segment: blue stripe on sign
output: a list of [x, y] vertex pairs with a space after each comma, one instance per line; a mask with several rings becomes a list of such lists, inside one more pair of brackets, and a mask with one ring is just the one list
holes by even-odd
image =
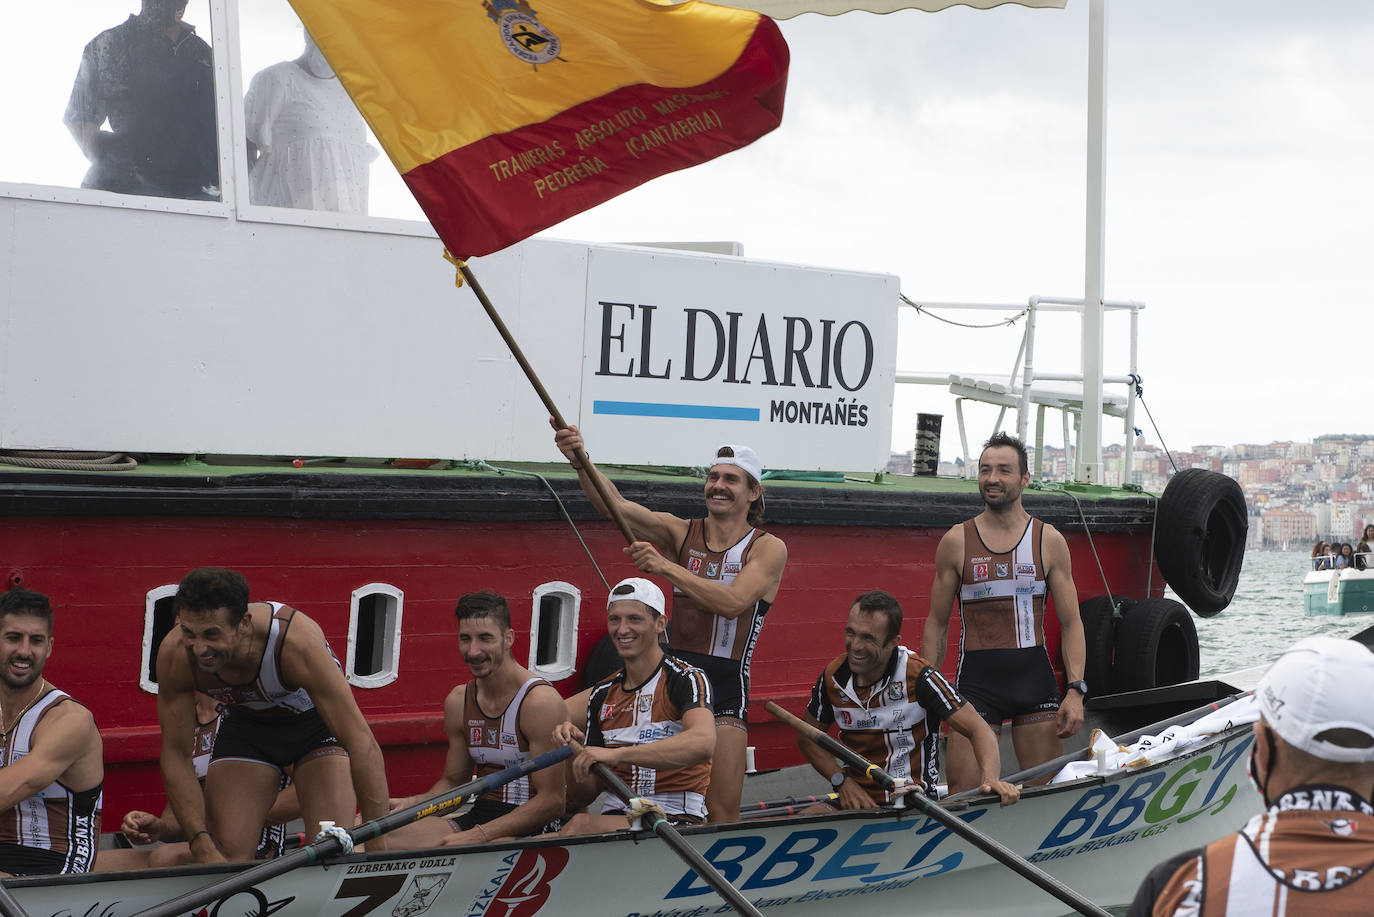
[[721, 406], [615, 401], [598, 401], [593, 402], [593, 414], [602, 414], [653, 417], [688, 418], [745, 421], [760, 421], [760, 409]]

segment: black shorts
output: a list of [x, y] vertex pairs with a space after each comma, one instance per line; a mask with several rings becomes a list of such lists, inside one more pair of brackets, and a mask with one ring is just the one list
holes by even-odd
[[257, 717], [232, 707], [226, 707], [215, 741], [210, 762], [227, 759], [249, 760], [268, 764], [282, 771], [320, 753], [347, 753], [324, 723], [317, 710], [313, 709], [292, 715], [276, 717]]
[[1043, 646], [1011, 649], [990, 649], [963, 652], [958, 669], [957, 690], [995, 730], [999, 730], [1004, 720], [1011, 719], [1015, 725], [1047, 719], [1058, 710], [1061, 700], [1056, 679], [1047, 652]]
[[[469, 810], [449, 820], [455, 831], [471, 830], [478, 825], [484, 825], [516, 809], [517, 805], [483, 797], [479, 797]], [[541, 829], [538, 834], [558, 833], [564, 821], [560, 818], [556, 818]]]
[[738, 660], [686, 651], [670, 649], [671, 654], [685, 662], [702, 670], [711, 686], [713, 698], [712, 708], [716, 717], [731, 717], [746, 721], [750, 680], [747, 668]]
[[62, 854], [51, 850], [10, 843], [0, 843], [0, 870], [14, 876], [62, 874], [65, 870], [67, 857]]

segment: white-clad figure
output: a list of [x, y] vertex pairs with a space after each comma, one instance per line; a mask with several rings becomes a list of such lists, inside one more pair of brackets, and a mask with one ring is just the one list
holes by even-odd
[[364, 121], [312, 38], [306, 32], [304, 53], [296, 59], [271, 65], [254, 76], [244, 101], [249, 157], [250, 200], [253, 204], [363, 214], [367, 212], [369, 164], [378, 154], [367, 142]]

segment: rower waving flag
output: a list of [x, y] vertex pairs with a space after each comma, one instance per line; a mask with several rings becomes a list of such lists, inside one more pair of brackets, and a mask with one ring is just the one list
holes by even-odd
[[773, 21], [757, 13], [690, 0], [676, 4], [647, 0], [290, 0], [450, 252], [464, 258], [491, 253], [662, 174], [695, 165], [750, 143], [781, 123], [788, 60], [788, 47]]

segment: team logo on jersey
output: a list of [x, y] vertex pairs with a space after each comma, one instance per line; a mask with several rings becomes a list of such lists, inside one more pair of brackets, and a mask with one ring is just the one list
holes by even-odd
[[646, 713], [650, 711], [652, 706], [652, 695], [638, 695], [637, 702], [637, 708], [639, 712]]
[[742, 564], [735, 562], [728, 562], [724, 564], [723, 571], [726, 576], [734, 576], [739, 574]]
[[1036, 567], [1034, 563], [1016, 563], [1015, 571], [1017, 576], [1029, 576], [1034, 577], [1036, 573]]
[[501, 733], [501, 744], [509, 746], [514, 746], [518, 745], [518, 739], [516, 735], [507, 733]]
[[486, 744], [493, 747], [498, 746], [498, 730], [495, 728], [486, 728]]
[[847, 727], [853, 725], [853, 717], [847, 710], [839, 710], [838, 713], [843, 726]]
[[1352, 836], [1356, 833], [1357, 825], [1353, 819], [1340, 818], [1323, 822], [1333, 834], [1343, 837], [1347, 837]]
[[199, 753], [207, 753], [212, 751], [215, 735], [213, 732], [207, 732], [197, 736], [198, 746]]
[[603, 703], [600, 713], [600, 719], [603, 721], [610, 719], [615, 713], [615, 709], [613, 705], [609, 703]]
[[904, 699], [904, 685], [900, 682], [895, 681], [887, 687], [886, 695], [888, 700], [893, 701], [898, 701]]
[[694, 556], [689, 558], [688, 563], [688, 571], [694, 574], [699, 572], [701, 568], [702, 562], [700, 558]]
[[906, 716], [906, 712], [905, 708], [900, 707], [893, 710], [890, 719], [890, 727], [896, 728], [904, 725]]
[[979, 581], [988, 579], [989, 575], [989, 565], [985, 563], [974, 563], [973, 568], [974, 581]]
[[718, 577], [720, 568], [720, 564], [717, 562], [712, 562], [707, 565], [706, 576], [713, 579]]
[[991, 584], [973, 588], [970, 594], [970, 598], [976, 600], [991, 597], [993, 594], [993, 588]]
[[482, 745], [482, 728], [479, 726], [470, 727], [469, 745], [473, 746]]
[[996, 565], [996, 575], [1000, 578], [1004, 578], [1008, 576], [1010, 571], [1010, 565], [1007, 563], [998, 562]]

